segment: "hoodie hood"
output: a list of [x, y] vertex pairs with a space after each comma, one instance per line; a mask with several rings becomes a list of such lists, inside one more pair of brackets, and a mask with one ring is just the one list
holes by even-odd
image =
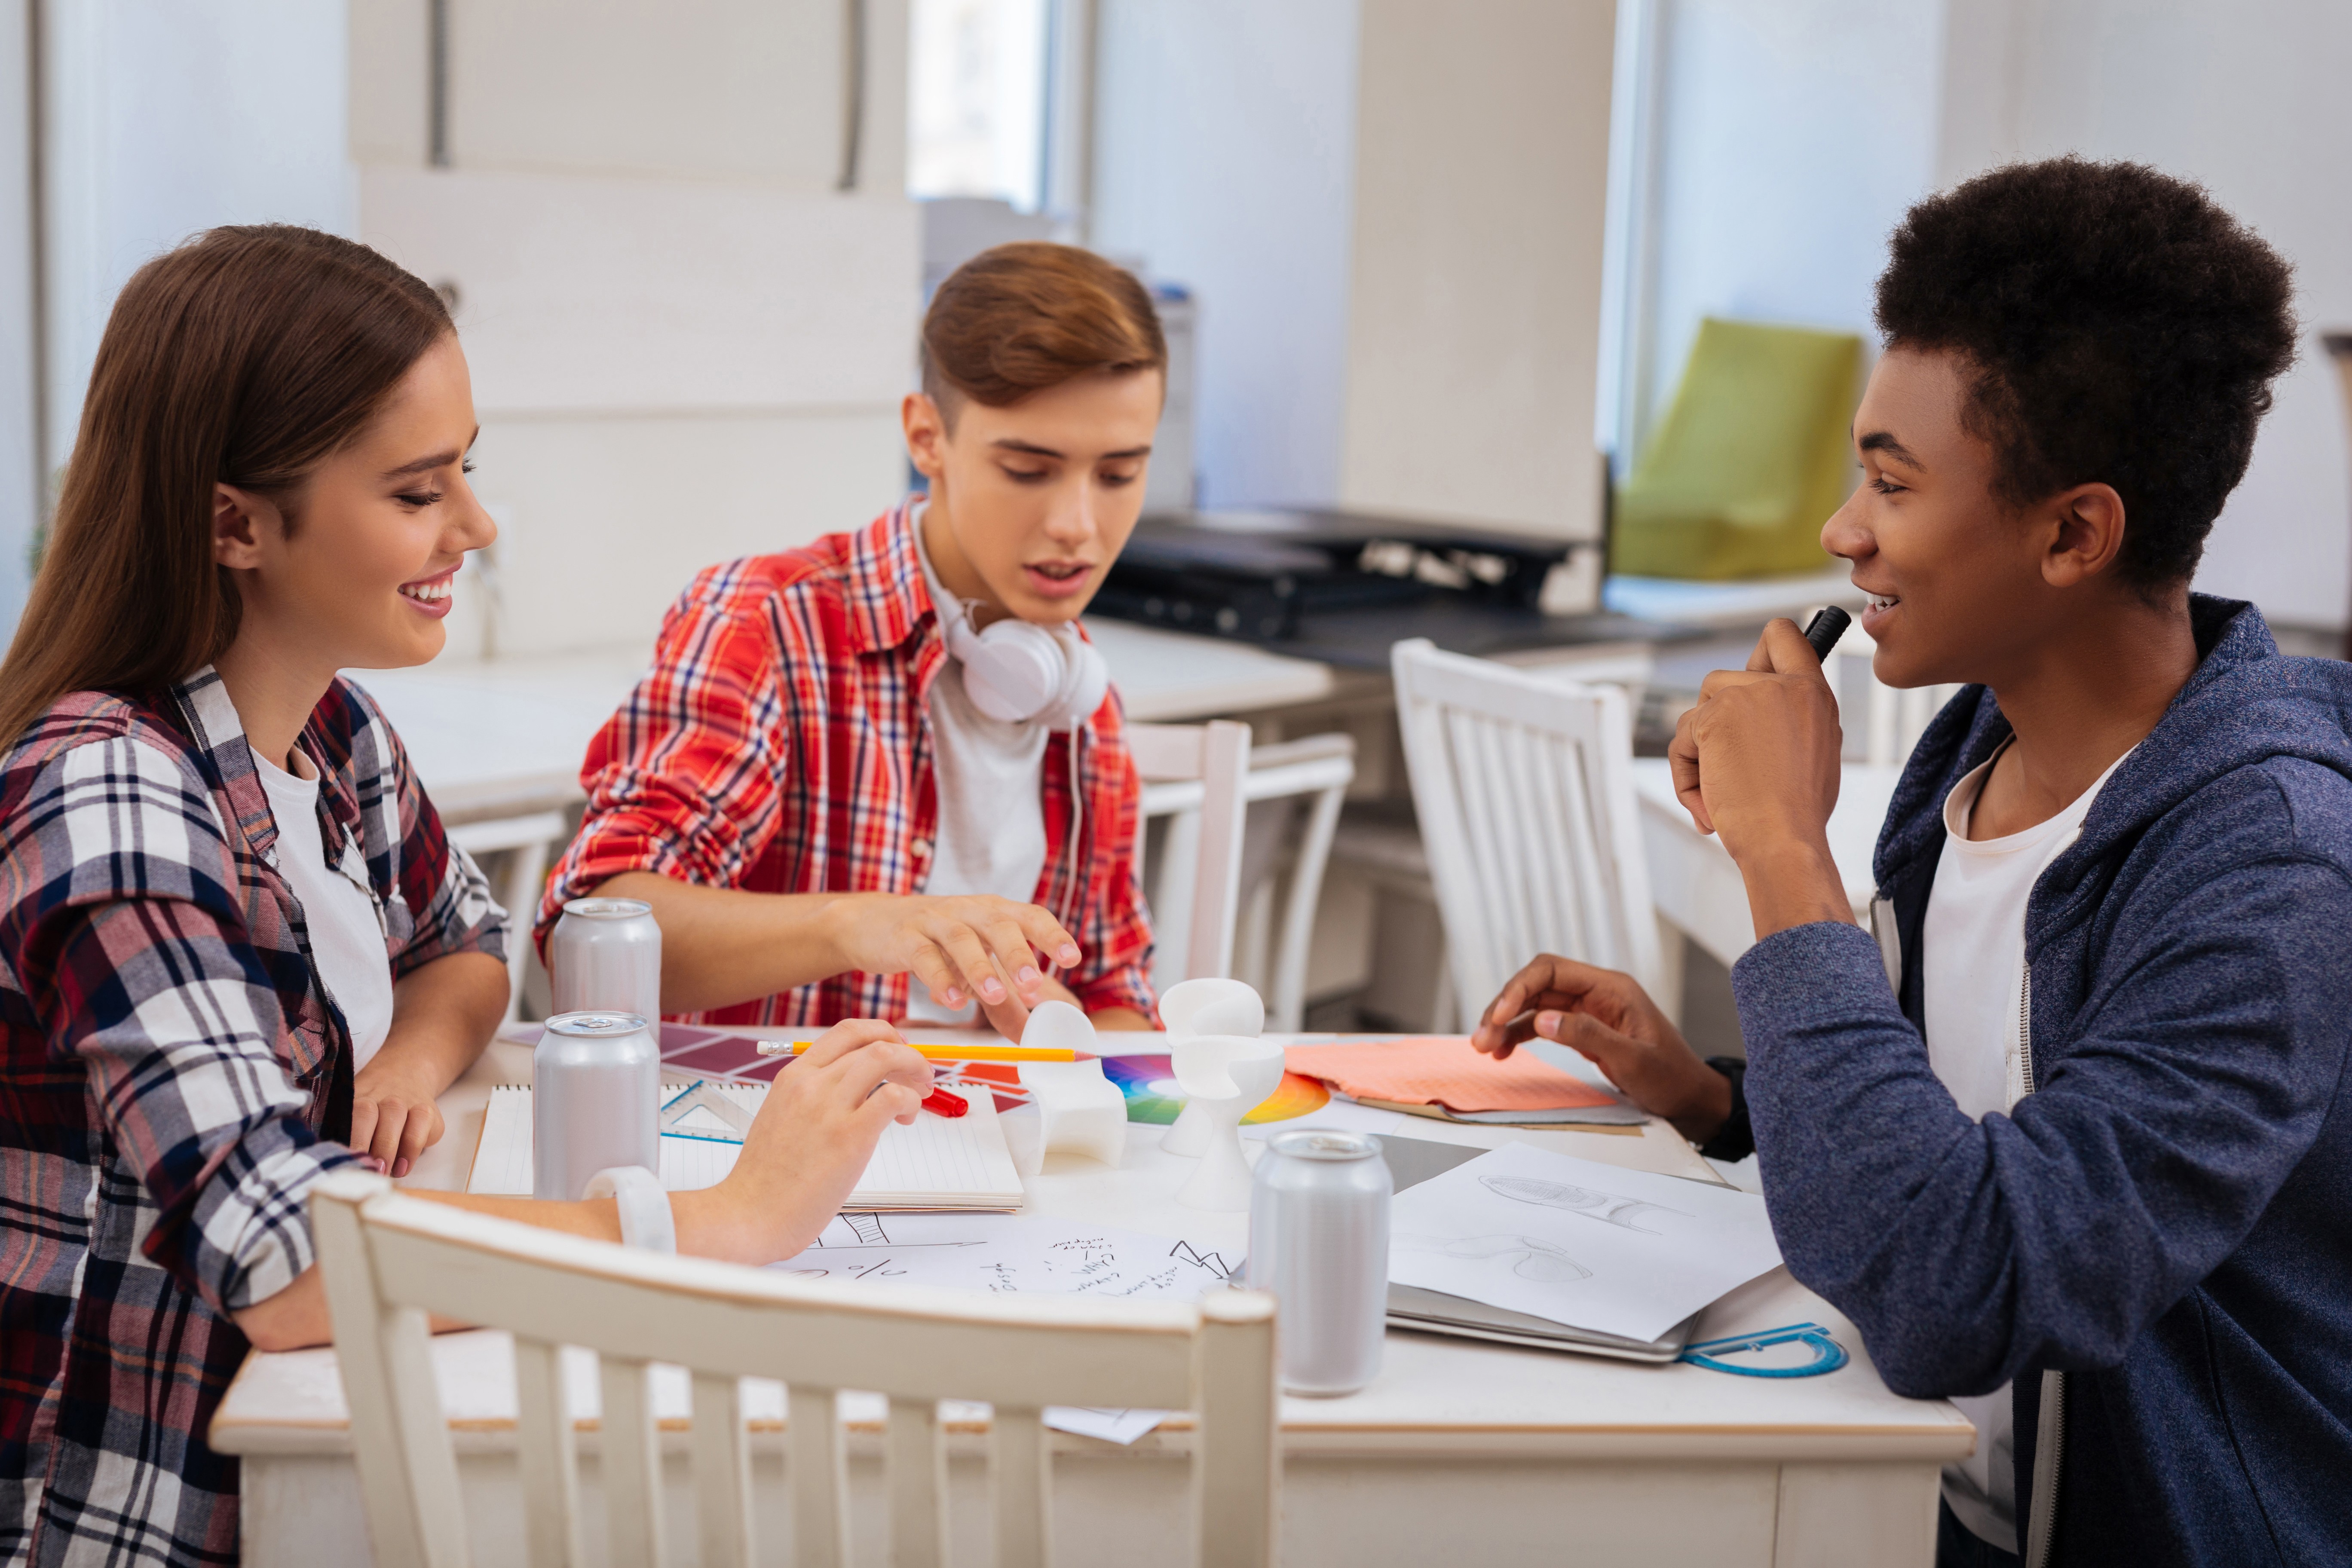
[[[2158, 724], [2101, 790], [2076, 841], [2046, 868], [2033, 901], [2054, 914], [2118, 848], [2210, 784], [2240, 769], [2283, 757], [2306, 760], [2352, 779], [2352, 666], [2338, 660], [2282, 656], [2259, 610], [2249, 603], [2191, 594], [2189, 611], [2200, 662]], [[1921, 737], [1897, 785], [1874, 858], [1874, 875], [1883, 889], [1922, 855], [1940, 851], [1943, 831], [1940, 802], [1962, 777], [1990, 757], [2012, 731], [1990, 688], [1970, 685], [1946, 705]]]

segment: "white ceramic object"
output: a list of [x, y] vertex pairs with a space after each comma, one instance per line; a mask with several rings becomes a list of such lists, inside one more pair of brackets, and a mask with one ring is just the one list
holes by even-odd
[[1120, 1088], [1108, 1079], [1098, 1058], [1075, 1062], [1021, 1062], [1019, 1079], [1028, 1090], [1041, 1120], [1041, 1152], [1084, 1154], [1108, 1165], [1118, 1166], [1124, 1154], [1127, 1122], [1126, 1099]]
[[[1172, 1048], [1178, 1040], [1210, 1035], [1256, 1038], [1264, 1032], [1265, 1006], [1257, 993], [1244, 983], [1226, 978], [1197, 978], [1172, 985], [1161, 997], [1159, 1015]], [[1209, 1123], [1189, 1100], [1160, 1143], [1164, 1151], [1186, 1157], [1200, 1156], [1208, 1145]]]
[[1187, 1110], [1199, 1110], [1206, 1132], [1205, 1146], [1193, 1173], [1175, 1195], [1177, 1203], [1192, 1208], [1223, 1212], [1245, 1212], [1251, 1202], [1251, 1173], [1237, 1130], [1244, 1117], [1274, 1094], [1284, 1076], [1284, 1048], [1277, 1043], [1240, 1036], [1202, 1036], [1172, 1043], [1171, 1053], [1176, 1079], [1190, 1098]]
[[1032, 1010], [1019, 1043], [1024, 1048], [1065, 1049], [1092, 1053], [1097, 1049], [1098, 1042], [1095, 1028], [1087, 1015], [1070, 1003], [1049, 999]]
[[1164, 1030], [1172, 1038], [1214, 1034], [1256, 1037], [1264, 1032], [1265, 1007], [1257, 993], [1245, 983], [1228, 978], [1200, 978], [1182, 982], [1171, 987], [1160, 999], [1160, 1015]]

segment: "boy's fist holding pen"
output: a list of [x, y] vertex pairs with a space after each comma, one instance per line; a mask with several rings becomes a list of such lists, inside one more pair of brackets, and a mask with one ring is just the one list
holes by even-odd
[[1838, 796], [1843, 738], [1836, 704], [1816, 653], [1791, 620], [1780, 617], [1768, 625], [1745, 669], [1712, 671], [1702, 685], [1700, 701], [1683, 716], [1667, 751], [1678, 797], [1701, 832], [1717, 834], [1744, 875], [1759, 938], [1790, 925], [1851, 917], [1827, 842], [1827, 824]]

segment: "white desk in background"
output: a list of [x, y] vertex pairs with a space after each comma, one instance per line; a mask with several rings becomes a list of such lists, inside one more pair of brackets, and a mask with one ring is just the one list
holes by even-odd
[[[579, 798], [578, 772], [589, 741], [617, 708], [646, 668], [646, 650], [597, 650], [481, 662], [444, 661], [409, 669], [347, 672], [379, 701], [399, 733], [437, 807], [454, 818], [514, 814], [564, 805]], [[1131, 721], [1162, 722], [1186, 721], [1317, 700], [1332, 694], [1339, 679], [1328, 665], [1279, 655], [1231, 640], [1191, 636], [1096, 617], [1086, 625], [1108, 666]]]
[[[1464, 1562], [1485, 1567], [1563, 1563], [1701, 1568], [1923, 1568], [1931, 1561], [1938, 1468], [1971, 1450], [1974, 1431], [1948, 1403], [1902, 1400], [1885, 1390], [1852, 1325], [1779, 1269], [1709, 1310], [1702, 1338], [1812, 1320], [1830, 1327], [1853, 1357], [1840, 1372], [1794, 1381], [1738, 1377], [1680, 1364], [1657, 1367], [1391, 1331], [1380, 1380], [1349, 1398], [1283, 1400], [1283, 1562], [1296, 1568]], [[332, 1352], [251, 1355], [226, 1398], [211, 1433], [215, 1447], [242, 1457], [244, 1560], [250, 1568], [367, 1562], [362, 1516]], [[1181, 1416], [1129, 1447], [1057, 1436], [1055, 1530], [1062, 1562], [1136, 1568], [1183, 1560], [1189, 1422]], [[1133, 1125], [1120, 1168], [1055, 1155], [1028, 1182], [1030, 1211], [1211, 1240], [1243, 1254], [1247, 1218], [1177, 1209], [1171, 1196], [1188, 1163], [1159, 1150], [1160, 1127]], [[519, 1548], [514, 1392], [506, 1335], [480, 1331], [436, 1337], [432, 1350], [473, 1519], [499, 1521]], [[1486, 1147], [1517, 1139], [1636, 1168], [1705, 1175], [1689, 1146], [1660, 1124], [1633, 1135], [1479, 1129], [1400, 1117], [1403, 1135]], [[407, 1184], [447, 1189], [461, 1186], [492, 1082], [528, 1080], [529, 1051], [500, 1043], [441, 1101], [448, 1131]], [[984, 1418], [950, 1428], [950, 1487], [960, 1563], [985, 1562]], [[881, 1562], [880, 1412], [845, 1400], [864, 1562]], [[755, 1504], [770, 1542], [782, 1539], [782, 1406], [773, 1388], [766, 1410], [752, 1400]], [[691, 1557], [684, 1407], [660, 1407], [677, 1550]], [[577, 1407], [588, 1518], [601, 1519], [591, 1412]], [[478, 1533], [477, 1561], [506, 1561]], [[1133, 1049], [1165, 1049], [1157, 1037], [1139, 1037]]]
[[[1717, 837], [1700, 835], [1675, 794], [1667, 759], [1636, 758], [1634, 775], [1653, 900], [1662, 918], [1728, 968], [1754, 942], [1752, 921], [1741, 874]], [[1874, 889], [1871, 858], [1901, 767], [1849, 763], [1843, 766], [1839, 798], [1828, 826], [1830, 847], [1856, 919], [1865, 924]]]

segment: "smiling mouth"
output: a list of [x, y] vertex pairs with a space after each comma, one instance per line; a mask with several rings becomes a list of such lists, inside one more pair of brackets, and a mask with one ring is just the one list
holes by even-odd
[[423, 583], [402, 584], [397, 591], [403, 595], [423, 604], [436, 605], [450, 599], [453, 588], [455, 574]]
[[1867, 609], [1874, 612], [1882, 612], [1891, 609], [1900, 603], [1899, 596], [1887, 595], [1871, 594], [1867, 595]]

